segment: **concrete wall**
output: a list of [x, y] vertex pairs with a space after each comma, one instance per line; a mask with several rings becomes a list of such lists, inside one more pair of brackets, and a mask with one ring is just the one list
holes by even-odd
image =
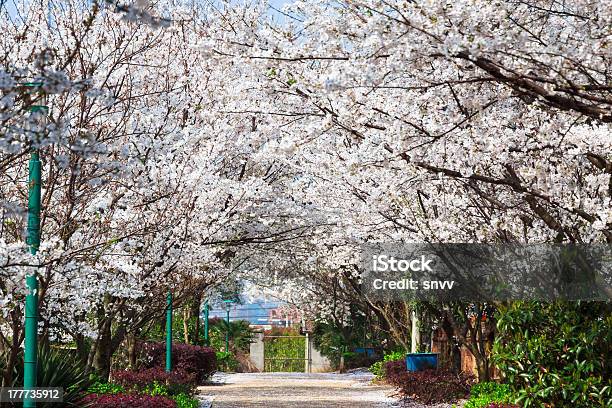
[[328, 372], [332, 372], [331, 363], [328, 358], [322, 355], [316, 348], [312, 347], [311, 352], [311, 371], [309, 371], [313, 373]]
[[313, 343], [312, 337], [307, 334], [306, 337], [306, 349], [305, 356], [307, 360], [305, 367], [305, 373], [313, 373], [328, 372], [332, 371], [331, 368], [331, 364], [328, 358], [322, 355], [316, 348]]
[[263, 340], [264, 336], [264, 332], [256, 332], [254, 338], [255, 341], [250, 344], [249, 358], [259, 372], [263, 372], [265, 363], [264, 356], [264, 342]]

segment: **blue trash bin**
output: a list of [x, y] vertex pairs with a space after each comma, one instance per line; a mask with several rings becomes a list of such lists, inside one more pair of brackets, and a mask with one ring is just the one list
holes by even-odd
[[354, 352], [360, 354], [364, 354], [368, 357], [374, 357], [376, 353], [374, 348], [372, 347], [359, 347], [361, 348], [356, 348], [355, 347]]
[[438, 365], [438, 353], [409, 353], [406, 357], [406, 363], [407, 371], [413, 372], [420, 371], [428, 369], [437, 369]]

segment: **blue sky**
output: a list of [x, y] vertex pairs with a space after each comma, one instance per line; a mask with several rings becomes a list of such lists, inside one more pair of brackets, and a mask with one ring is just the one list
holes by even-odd
[[[15, 15], [16, 5], [17, 4], [23, 3], [28, 0], [0, 0], [0, 5], [8, 10], [10, 15], [13, 16]], [[292, 2], [292, 0], [269, 0], [269, 4], [275, 8], [279, 9], [283, 6]], [[131, 0], [126, 0], [125, 3], [131, 2]]]

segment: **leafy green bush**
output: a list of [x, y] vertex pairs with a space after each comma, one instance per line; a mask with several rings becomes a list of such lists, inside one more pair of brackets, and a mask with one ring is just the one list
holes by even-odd
[[[127, 391], [125, 387], [120, 384], [111, 383], [97, 382], [89, 387], [88, 392], [88, 401], [97, 406], [98, 402], [96, 398], [104, 395], [128, 398], [130, 402], [139, 395], [148, 398], [165, 398], [164, 402], [159, 406], [166, 406], [167, 400], [175, 403], [177, 408], [199, 408], [199, 401], [192, 397], [189, 387], [177, 387], [177, 385], [172, 383], [172, 378], [167, 378], [165, 383], [155, 380], [145, 385], [139, 383], [140, 378], [147, 378], [146, 369], [144, 375], [129, 376], [135, 379]], [[118, 379], [125, 382], [127, 377], [123, 376]], [[120, 403], [115, 400], [110, 400], [109, 404], [114, 402]], [[152, 399], [145, 401], [155, 401]]]
[[198, 408], [199, 406], [199, 402], [197, 399], [193, 398], [187, 394], [183, 393], [177, 395], [172, 397], [172, 399], [176, 402], [177, 408]]
[[[355, 305], [350, 306], [351, 311], [346, 316], [347, 319], [342, 321], [342, 323], [326, 320], [319, 320], [315, 322], [311, 336], [315, 348], [324, 356], [328, 358], [333, 369], [339, 369], [342, 357], [344, 357], [344, 369], [368, 366], [374, 362], [376, 358], [364, 358], [363, 353], [358, 357], [351, 354], [342, 356], [346, 352], [352, 352], [357, 350], [370, 348], [376, 345], [380, 345], [384, 340], [388, 340], [386, 336], [382, 331], [374, 329], [368, 317]], [[394, 347], [390, 343], [389, 348]]]
[[167, 386], [158, 382], [159, 381], [154, 381], [154, 382], [143, 389], [143, 393], [153, 396], [167, 396], [170, 394], [169, 390]]
[[229, 328], [229, 351], [235, 352], [237, 351], [248, 352], [251, 344], [254, 338], [254, 330], [250, 326], [250, 322], [245, 320], [230, 321], [229, 326], [225, 320], [219, 319], [210, 319], [209, 324], [210, 346], [216, 350], [225, 350], [226, 335]]
[[512, 391], [509, 385], [492, 382], [483, 382], [472, 386], [470, 392], [470, 397], [464, 406], [464, 408], [486, 408], [492, 403], [509, 403], [513, 402]]
[[[89, 385], [89, 377], [86, 373], [85, 365], [76, 357], [70, 351], [47, 348], [42, 347], [39, 351], [38, 358], [38, 364], [37, 387], [60, 387], [64, 389], [63, 399], [64, 407], [77, 406], [83, 397]], [[56, 403], [49, 402], [47, 403], [40, 402], [36, 404], [38, 408], [56, 406]]]
[[385, 377], [385, 363], [393, 361], [397, 361], [404, 360], [406, 356], [406, 351], [395, 351], [390, 353], [385, 354], [382, 361], [378, 361], [370, 366], [369, 371], [375, 375], [377, 379], [381, 379]]
[[369, 371], [375, 375], [377, 379], [379, 379], [383, 378], [384, 374], [383, 369], [384, 363], [382, 360], [374, 363], [370, 366]]
[[558, 407], [588, 408], [612, 406], [612, 349], [612, 303], [598, 302], [514, 302], [498, 312], [498, 330], [493, 352], [493, 360], [516, 394], [519, 405], [526, 407], [539, 407], [547, 405]]
[[344, 359], [344, 365], [345, 369], [352, 369], [371, 366], [372, 364], [376, 362], [377, 358], [376, 357], [368, 356], [366, 353], [350, 352], [343, 353]]
[[121, 385], [109, 382], [103, 382], [97, 381], [89, 386], [86, 393], [95, 394], [116, 394], [125, 392], [125, 388]]
[[233, 353], [229, 352], [216, 352], [217, 364], [219, 371], [228, 372], [235, 372], [239, 365], [239, 363]]

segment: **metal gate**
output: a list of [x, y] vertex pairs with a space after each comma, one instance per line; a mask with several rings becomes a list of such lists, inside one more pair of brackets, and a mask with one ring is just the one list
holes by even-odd
[[289, 335], [285, 336], [279, 335], [263, 335], [264, 351], [264, 372], [310, 372], [310, 357], [308, 336], [298, 335]]

